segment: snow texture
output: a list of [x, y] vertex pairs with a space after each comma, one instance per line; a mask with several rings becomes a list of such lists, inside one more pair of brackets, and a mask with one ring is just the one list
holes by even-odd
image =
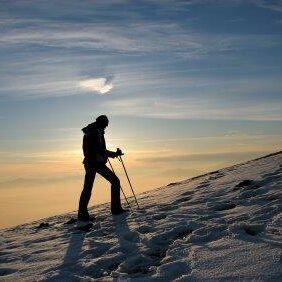
[[[282, 281], [281, 267], [282, 225], [281, 202], [282, 166], [282, 152], [191, 179], [168, 185], [139, 195], [139, 203], [142, 208], [126, 215], [114, 216], [110, 214], [109, 204], [95, 206], [89, 211], [97, 216], [93, 224], [82, 225], [71, 219], [75, 213], [56, 216], [35, 222], [1, 230], [0, 266], [0, 281], [163, 281], [224, 281], [229, 280], [258, 281]], [[130, 202], [133, 207], [135, 202], [130, 197]]]

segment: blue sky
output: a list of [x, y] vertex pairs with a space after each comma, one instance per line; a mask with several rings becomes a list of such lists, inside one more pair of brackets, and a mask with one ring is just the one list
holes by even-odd
[[[50, 173], [56, 174], [53, 164], [59, 159], [64, 163], [74, 163], [81, 167], [81, 145], [82, 135], [80, 129], [100, 114], [107, 114], [110, 118], [110, 126], [107, 131], [107, 138], [110, 148], [122, 147], [128, 153], [133, 172], [138, 179], [138, 168], [143, 178], [149, 160], [156, 164], [162, 162], [163, 166], [149, 167], [168, 177], [157, 182], [162, 184], [170, 178], [188, 177], [207, 170], [280, 149], [282, 132], [282, 1], [246, 0], [215, 1], [211, 0], [173, 1], [168, 0], [128, 1], [123, 0], [109, 1], [43, 1], [1, 1], [0, 13], [0, 86], [0, 117], [1, 131], [0, 135], [1, 173], [0, 178], [4, 181], [13, 181], [19, 177], [34, 179], [34, 167], [21, 173], [18, 166], [42, 163], [49, 165]], [[169, 167], [169, 160], [173, 161], [173, 167]], [[205, 157], [209, 165], [203, 163]], [[37, 170], [36, 177], [41, 177]], [[7, 169], [6, 163], [12, 165]]]

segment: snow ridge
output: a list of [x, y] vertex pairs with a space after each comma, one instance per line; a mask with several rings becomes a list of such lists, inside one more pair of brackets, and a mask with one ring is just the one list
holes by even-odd
[[[91, 211], [96, 215], [96, 220], [83, 231], [77, 229], [77, 222], [68, 220], [75, 214], [60, 215], [44, 220], [49, 223], [43, 226], [41, 221], [1, 230], [0, 266], [0, 281], [7, 281], [125, 281], [188, 281], [215, 280], [219, 281], [234, 280], [281, 280], [282, 217], [281, 212], [282, 154], [279, 153], [194, 178], [171, 184], [142, 194], [138, 197], [141, 208], [126, 216], [122, 215], [114, 217], [110, 215], [108, 204], [93, 207]], [[134, 205], [133, 199], [129, 201]]]

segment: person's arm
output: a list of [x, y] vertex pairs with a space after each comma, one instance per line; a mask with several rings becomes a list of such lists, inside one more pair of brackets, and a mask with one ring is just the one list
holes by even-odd
[[124, 154], [122, 152], [118, 147], [116, 151], [117, 152], [106, 150], [105, 149], [106, 156], [111, 158], [115, 158]]

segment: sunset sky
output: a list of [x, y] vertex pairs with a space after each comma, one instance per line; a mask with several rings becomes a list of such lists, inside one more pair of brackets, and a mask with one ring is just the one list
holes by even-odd
[[[125, 151], [125, 162], [137, 193], [280, 150], [282, 146], [282, 1], [246, 0], [232, 0], [228, 1], [198, 0], [96, 1], [65, 0], [57, 1], [0, 0], [0, 122], [1, 126], [0, 137], [0, 209], [1, 217], [0, 226], [8, 226], [51, 215], [76, 209], [83, 182], [82, 150], [82, 128], [101, 114], [106, 114], [111, 121], [105, 133], [108, 149], [115, 150], [118, 146]], [[91, 204], [106, 202], [110, 199], [108, 184], [98, 177], [92, 196]], [[122, 173], [120, 164], [115, 160], [114, 165], [128, 194], [131, 194]]]

